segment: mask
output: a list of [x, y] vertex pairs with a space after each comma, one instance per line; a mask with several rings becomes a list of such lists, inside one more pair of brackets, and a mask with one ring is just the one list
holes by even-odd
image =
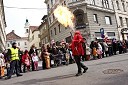
[[15, 46], [11, 46], [15, 49], [17, 47]]

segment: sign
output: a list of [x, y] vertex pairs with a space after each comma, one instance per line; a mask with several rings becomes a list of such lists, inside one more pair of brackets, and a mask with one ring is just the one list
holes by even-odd
[[106, 37], [104, 35], [104, 29], [102, 28], [100, 29], [101, 37], [102, 38]]

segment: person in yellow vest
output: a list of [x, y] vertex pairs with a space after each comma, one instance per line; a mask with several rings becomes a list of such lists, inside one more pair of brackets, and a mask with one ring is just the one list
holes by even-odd
[[8, 58], [8, 62], [10, 62], [10, 68], [9, 73], [6, 78], [6, 79], [10, 79], [14, 72], [14, 70], [15, 70], [17, 77], [22, 76], [22, 74], [20, 74], [19, 65], [19, 55], [18, 51], [19, 53], [17, 46], [16, 48], [16, 43], [14, 43], [16, 42], [12, 43], [12, 47], [8, 50], [7, 56]]

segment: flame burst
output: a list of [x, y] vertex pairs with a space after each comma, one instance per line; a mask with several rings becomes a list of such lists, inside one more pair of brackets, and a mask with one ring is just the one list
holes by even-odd
[[58, 22], [59, 22], [66, 27], [68, 27], [69, 26], [74, 32], [74, 26], [73, 19], [74, 21], [74, 16], [71, 11], [68, 11], [70, 10], [66, 7], [62, 6], [58, 6], [54, 11], [54, 16], [57, 18]]

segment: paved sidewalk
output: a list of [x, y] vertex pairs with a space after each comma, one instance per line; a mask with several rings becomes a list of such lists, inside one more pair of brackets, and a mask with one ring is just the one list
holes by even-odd
[[[77, 69], [76, 64], [71, 64], [71, 65], [54, 68], [47, 70], [43, 70], [31, 72], [26, 73], [21, 77], [17, 77], [13, 76], [13, 78], [9, 80], [0, 80], [0, 85], [128, 85], [128, 54], [119, 54], [121, 55], [116, 55], [109, 57], [97, 60], [95, 60], [84, 62], [89, 68], [89, 69], [86, 73], [81, 76], [77, 77], [75, 75], [77, 71]], [[114, 75], [113, 72], [117, 69], [121, 70], [121, 72], [116, 71], [116, 72]], [[115, 70], [112, 72], [107, 70], [110, 69]], [[111, 74], [107, 74], [104, 72], [107, 72]]]

